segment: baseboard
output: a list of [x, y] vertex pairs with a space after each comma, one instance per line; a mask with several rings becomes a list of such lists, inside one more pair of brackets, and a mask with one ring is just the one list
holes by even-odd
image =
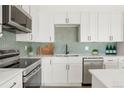
[[80, 83], [74, 83], [62, 84], [58, 84], [50, 83], [48, 84], [42, 84], [43, 87], [81, 87], [83, 85]]

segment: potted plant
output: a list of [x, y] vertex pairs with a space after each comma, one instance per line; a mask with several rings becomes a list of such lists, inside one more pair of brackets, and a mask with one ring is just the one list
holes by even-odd
[[28, 46], [27, 51], [28, 56], [33, 56], [33, 50], [32, 46]]
[[93, 49], [92, 51], [92, 55], [98, 55], [99, 52], [98, 49]]

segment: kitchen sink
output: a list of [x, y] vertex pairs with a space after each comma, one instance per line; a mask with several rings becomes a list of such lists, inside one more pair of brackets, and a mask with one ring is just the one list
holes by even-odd
[[56, 57], [78, 57], [80, 55], [76, 54], [55, 54]]

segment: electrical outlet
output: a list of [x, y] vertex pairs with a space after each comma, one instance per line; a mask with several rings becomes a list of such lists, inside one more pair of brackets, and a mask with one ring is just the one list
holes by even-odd
[[27, 46], [25, 46], [25, 50], [27, 50]]

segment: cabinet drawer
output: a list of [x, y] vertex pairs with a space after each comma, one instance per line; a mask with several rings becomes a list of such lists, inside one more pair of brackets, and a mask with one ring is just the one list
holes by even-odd
[[0, 84], [0, 88], [22, 88], [22, 74], [20, 72], [19, 74], [5, 83], [1, 85]]
[[67, 63], [67, 57], [54, 57], [52, 60], [53, 63]]
[[118, 58], [105, 58], [104, 61], [104, 63], [117, 63], [118, 62]]
[[41, 60], [42, 62], [46, 62], [49, 63], [50, 61], [51, 59], [52, 61], [52, 57], [42, 57]]
[[106, 69], [118, 69], [118, 63], [112, 62], [114, 63], [110, 62], [112, 63], [107, 62], [109, 63], [103, 63], [103, 68]]
[[119, 62], [123, 62], [124, 64], [124, 58], [119, 58]]
[[119, 69], [124, 69], [124, 63], [120, 62], [119, 63]]
[[82, 57], [68, 57], [68, 62], [71, 63], [82, 63]]

